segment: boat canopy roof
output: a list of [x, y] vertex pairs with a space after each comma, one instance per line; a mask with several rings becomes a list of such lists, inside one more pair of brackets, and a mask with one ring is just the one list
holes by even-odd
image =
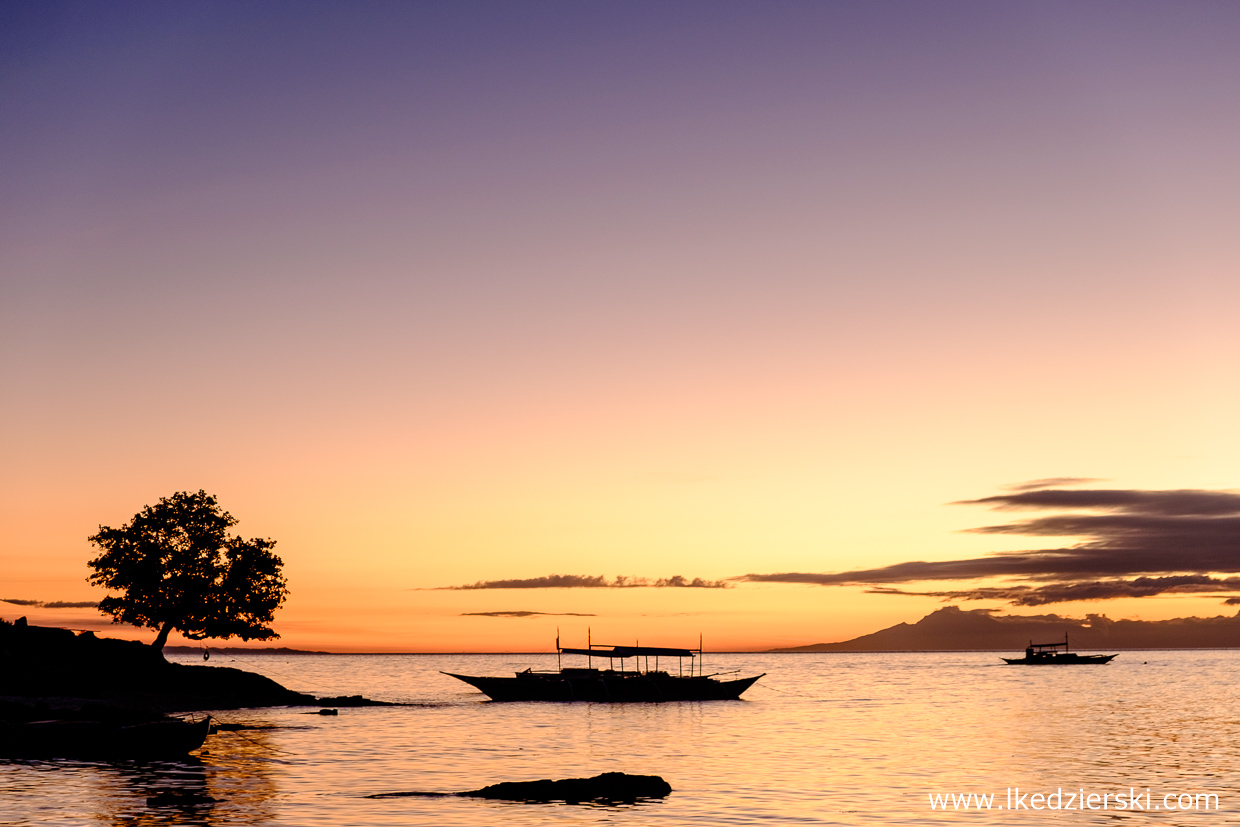
[[1066, 640], [1061, 642], [1038, 644], [1031, 643], [1029, 648], [1033, 649], [1034, 651], [1051, 652], [1062, 650], [1066, 652], [1068, 649], [1068, 644]]
[[687, 649], [638, 646], [610, 646], [604, 647], [600, 645], [585, 649], [560, 647], [560, 653], [597, 657], [622, 658], [643, 656], [694, 657], [695, 651]]

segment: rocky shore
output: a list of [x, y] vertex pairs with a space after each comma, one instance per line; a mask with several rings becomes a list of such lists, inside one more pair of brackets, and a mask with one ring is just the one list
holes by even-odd
[[21, 619], [15, 623], [0, 622], [0, 696], [15, 704], [40, 704], [61, 708], [86, 705], [159, 712], [176, 712], [281, 706], [353, 706], [381, 704], [360, 697], [323, 699], [287, 689], [269, 678], [234, 668], [169, 663], [159, 652], [140, 642], [96, 637], [93, 633], [26, 625]]

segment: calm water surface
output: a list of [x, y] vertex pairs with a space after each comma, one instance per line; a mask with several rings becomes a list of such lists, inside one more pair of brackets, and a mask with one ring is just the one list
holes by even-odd
[[[359, 694], [412, 706], [340, 710], [339, 717], [322, 717], [300, 709], [221, 711], [215, 717], [265, 728], [213, 734], [197, 760], [162, 764], [0, 762], [0, 825], [205, 825], [355, 825], [517, 825], [1032, 824], [1240, 824], [1240, 727], [1235, 710], [1240, 651], [1131, 651], [1105, 667], [1008, 668], [993, 654], [707, 655], [707, 671], [767, 672], [743, 701], [621, 705], [486, 702], [478, 692], [438, 671], [505, 675], [526, 667], [553, 668], [554, 655], [249, 656], [243, 660], [217, 654], [210, 662], [266, 673], [290, 688], [323, 696]], [[626, 806], [538, 805], [449, 798], [364, 798], [377, 792], [468, 790], [500, 781], [592, 775], [607, 771], [662, 775], [676, 791], [665, 800]], [[1024, 793], [1114, 793], [1135, 788], [1157, 807], [1165, 794], [1216, 793], [1219, 810], [1195, 811], [1103, 810], [998, 810], [1016, 786]], [[929, 794], [994, 793], [993, 809], [985, 813], [931, 810]], [[167, 789], [215, 798], [161, 805], [146, 800]]]

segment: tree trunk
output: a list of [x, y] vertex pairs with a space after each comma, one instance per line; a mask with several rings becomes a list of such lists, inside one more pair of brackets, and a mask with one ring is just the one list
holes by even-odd
[[168, 621], [161, 628], [156, 638], [151, 645], [154, 650], [161, 653], [166, 643], [173, 626], [173, 621]]

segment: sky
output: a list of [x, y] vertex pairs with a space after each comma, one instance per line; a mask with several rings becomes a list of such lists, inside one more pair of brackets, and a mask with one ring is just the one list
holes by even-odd
[[71, 3], [14, 1], [0, 8], [0, 601], [0, 617], [151, 639], [155, 632], [114, 627], [88, 605], [106, 594], [87, 582], [91, 535], [178, 491], [207, 490], [237, 519], [237, 535], [275, 539], [291, 594], [274, 622], [283, 646], [334, 651], [544, 651], [585, 641], [757, 649], [850, 639], [957, 602], [968, 609], [1157, 619], [1234, 613], [1240, 566], [1240, 324], [1240, 50], [1240, 6], [1222, 2], [641, 2]]

